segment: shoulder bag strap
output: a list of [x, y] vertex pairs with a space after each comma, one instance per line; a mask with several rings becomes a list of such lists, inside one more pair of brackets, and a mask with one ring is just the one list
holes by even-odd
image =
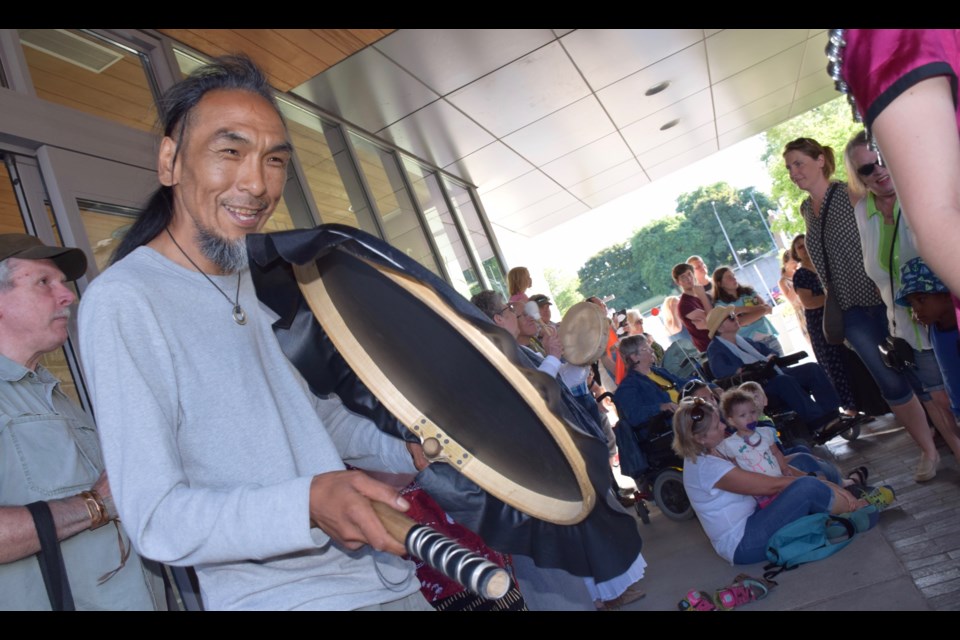
[[51, 605], [53, 611], [74, 611], [75, 607], [60, 547], [52, 514], [47, 503], [39, 501], [26, 505], [33, 518], [41, 548], [37, 555], [40, 569]]
[[[888, 271], [890, 282], [891, 295], [895, 306], [896, 302], [897, 292], [894, 285], [893, 271], [894, 267], [894, 256], [900, 219], [902, 209], [898, 204], [894, 225], [894, 232], [891, 244], [888, 260]], [[893, 329], [892, 335], [896, 336], [896, 329], [895, 310], [891, 316], [891, 320]]]
[[836, 183], [831, 183], [828, 189], [820, 216], [820, 240], [823, 250], [824, 267], [826, 272], [822, 280], [824, 285], [828, 287], [831, 280], [830, 275], [828, 252], [825, 240], [825, 218], [830, 206], [836, 187]]

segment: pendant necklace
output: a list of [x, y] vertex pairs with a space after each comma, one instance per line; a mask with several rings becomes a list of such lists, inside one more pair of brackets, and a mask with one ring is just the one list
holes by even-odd
[[232, 316], [234, 321], [239, 325], [246, 325], [246, 319], [245, 313], [239, 303], [239, 297], [241, 278], [241, 272], [238, 272], [238, 278], [236, 295], [234, 300], [231, 300], [229, 296], [196, 264], [179, 244], [170, 231], [169, 227], [165, 229], [168, 235], [174, 244], [188, 261], [212, 285], [221, 293], [232, 307]]

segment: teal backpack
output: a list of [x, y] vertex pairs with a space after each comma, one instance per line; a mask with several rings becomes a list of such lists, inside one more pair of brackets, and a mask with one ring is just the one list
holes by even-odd
[[771, 579], [783, 571], [794, 569], [800, 565], [825, 558], [841, 550], [851, 542], [857, 533], [857, 528], [852, 520], [846, 517], [820, 513], [805, 516], [786, 525], [773, 534], [768, 542], [767, 555], [769, 562], [764, 568], [764, 578]]

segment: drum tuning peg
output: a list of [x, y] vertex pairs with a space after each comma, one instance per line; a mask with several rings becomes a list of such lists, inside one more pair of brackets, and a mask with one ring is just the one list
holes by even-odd
[[426, 457], [430, 459], [435, 459], [442, 453], [443, 447], [437, 438], [429, 437], [424, 439], [422, 443], [423, 452]]

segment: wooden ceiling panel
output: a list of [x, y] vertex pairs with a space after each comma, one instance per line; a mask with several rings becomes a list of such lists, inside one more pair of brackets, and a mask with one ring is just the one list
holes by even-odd
[[180, 29], [159, 29], [162, 33], [203, 53], [213, 57], [231, 53], [245, 53], [265, 70], [274, 88], [285, 92], [299, 85], [393, 31], [374, 29], [238, 29], [202, 30]]
[[303, 66], [304, 71], [311, 69], [316, 69], [315, 75], [335, 64], [346, 57], [344, 53], [325, 38], [313, 30], [303, 29], [284, 29], [276, 31], [301, 50], [311, 56], [314, 60], [311, 66]]
[[202, 53], [212, 57], [220, 56], [237, 51], [235, 50], [227, 50], [220, 47], [210, 40], [206, 35], [214, 30], [167, 29], [160, 29], [159, 31], [173, 39], [183, 43]]

